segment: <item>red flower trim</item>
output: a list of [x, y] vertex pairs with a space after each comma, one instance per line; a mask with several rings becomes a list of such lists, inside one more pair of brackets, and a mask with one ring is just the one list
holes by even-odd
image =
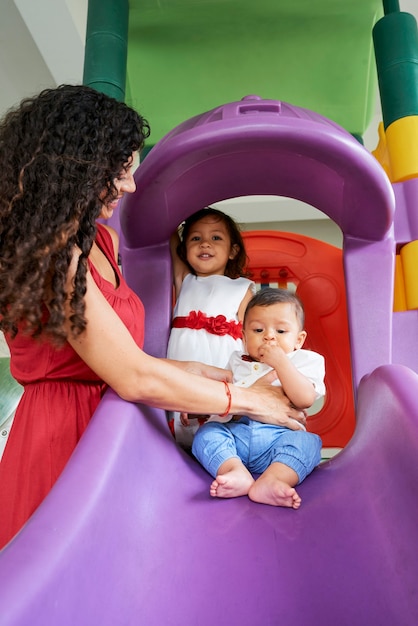
[[188, 316], [178, 317], [174, 318], [172, 324], [172, 328], [188, 328], [198, 330], [204, 329], [211, 334], [222, 336], [229, 335], [236, 339], [242, 338], [242, 322], [228, 321], [224, 315], [219, 315], [215, 317], [209, 317], [200, 311], [191, 311]]

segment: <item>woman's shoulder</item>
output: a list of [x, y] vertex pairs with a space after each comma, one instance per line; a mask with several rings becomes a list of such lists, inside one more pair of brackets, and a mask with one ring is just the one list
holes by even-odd
[[113, 238], [111, 233], [115, 230], [106, 225], [101, 223], [97, 223], [96, 243], [101, 244], [106, 244], [108, 247], [111, 243], [113, 246]]
[[117, 256], [119, 247], [119, 238], [118, 234], [115, 229], [105, 224], [97, 223], [97, 228], [96, 241], [101, 247], [106, 249], [117, 260]]

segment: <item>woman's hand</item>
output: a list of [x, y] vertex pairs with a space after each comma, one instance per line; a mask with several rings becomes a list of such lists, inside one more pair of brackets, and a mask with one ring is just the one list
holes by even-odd
[[286, 427], [293, 430], [305, 430], [307, 418], [305, 412], [293, 406], [283, 391], [282, 387], [277, 387], [270, 384], [278, 377], [273, 370], [262, 377], [252, 385], [249, 389], [259, 394], [259, 405], [257, 415], [249, 415], [252, 419], [263, 423]]

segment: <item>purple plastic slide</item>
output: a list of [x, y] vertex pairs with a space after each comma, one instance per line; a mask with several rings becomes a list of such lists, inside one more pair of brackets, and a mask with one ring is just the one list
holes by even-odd
[[[352, 440], [338, 456], [318, 467], [298, 489], [304, 502], [298, 511], [255, 504], [244, 498], [220, 500], [209, 498], [210, 476], [172, 441], [163, 411], [124, 402], [109, 390], [55, 487], [16, 538], [0, 554], [0, 626], [89, 626], [93, 625], [196, 626], [332, 626], [415, 626], [418, 622], [418, 495], [418, 379], [401, 318], [392, 314], [393, 270], [396, 236], [417, 238], [408, 215], [408, 199], [417, 200], [418, 190], [413, 182], [393, 190], [378, 162], [348, 133], [316, 114], [284, 103], [252, 97], [218, 108], [181, 125], [155, 146], [137, 172], [137, 191], [121, 205], [122, 252], [125, 275], [144, 301], [147, 315], [147, 351], [164, 355], [170, 320], [171, 284], [168, 239], [177, 224], [197, 208], [229, 197], [265, 193], [299, 198], [323, 211], [342, 228], [358, 422]], [[411, 346], [416, 340], [416, 311], [408, 311], [405, 318]], [[395, 195], [401, 221], [394, 225]]]

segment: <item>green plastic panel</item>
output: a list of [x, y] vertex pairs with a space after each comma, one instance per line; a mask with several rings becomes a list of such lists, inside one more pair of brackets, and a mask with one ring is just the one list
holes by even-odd
[[239, 100], [249, 94], [286, 101], [298, 106], [309, 108], [335, 121], [352, 133], [361, 136], [370, 123], [375, 108], [376, 74], [372, 34], [373, 25], [383, 15], [382, 0], [239, 0], [130, 0], [128, 36], [127, 101], [150, 120], [152, 145], [175, 126], [187, 119], [226, 102]]

